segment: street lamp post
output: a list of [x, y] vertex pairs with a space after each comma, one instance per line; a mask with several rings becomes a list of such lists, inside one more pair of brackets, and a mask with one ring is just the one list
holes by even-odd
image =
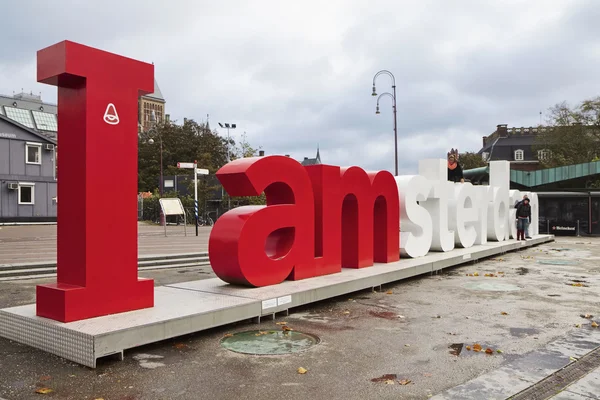
[[397, 127], [397, 117], [396, 94], [396, 88], [395, 77], [390, 71], [382, 70], [375, 74], [373, 81], [373, 87], [372, 96], [377, 96], [376, 87], [376, 81], [377, 77], [383, 74], [390, 76], [392, 83], [393, 94], [389, 93], [390, 92], [383, 93], [377, 98], [376, 114], [380, 114], [379, 109], [379, 101], [381, 97], [385, 95], [389, 95], [392, 99], [393, 111], [394, 123], [395, 163], [395, 175], [398, 176], [398, 150]]
[[[160, 155], [160, 178], [159, 191], [160, 197], [163, 197], [164, 178], [163, 175], [163, 143], [161, 134], [156, 135], [156, 119], [155, 112], [153, 109], [150, 118], [150, 122], [151, 126], [149, 130], [149, 134], [150, 138], [148, 141], [149, 144], [154, 144], [154, 140], [151, 136], [155, 136], [159, 139]], [[161, 225], [165, 225], [164, 216], [161, 209], [160, 220]]]
[[[229, 130], [232, 129], [236, 129], [236, 124], [224, 123], [220, 123], [221, 122], [218, 123], [221, 128], [223, 128], [227, 129], [227, 160], [228, 164], [230, 162], [230, 158], [229, 145], [230, 137]], [[231, 200], [229, 195], [228, 197], [228, 208], [230, 211], [231, 207]], [[222, 189], [222, 194], [223, 192], [223, 187]]]

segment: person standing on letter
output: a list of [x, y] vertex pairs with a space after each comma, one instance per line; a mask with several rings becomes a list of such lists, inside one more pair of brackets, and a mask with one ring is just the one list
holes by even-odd
[[531, 207], [529, 203], [529, 198], [524, 198], [522, 202], [517, 206], [517, 210], [516, 214], [517, 220], [517, 240], [526, 240], [525, 235], [525, 231], [528, 230], [528, 226], [531, 220]]
[[448, 180], [452, 182], [459, 182], [464, 183], [464, 179], [462, 167], [458, 162], [458, 154], [454, 154], [454, 149], [448, 154]]

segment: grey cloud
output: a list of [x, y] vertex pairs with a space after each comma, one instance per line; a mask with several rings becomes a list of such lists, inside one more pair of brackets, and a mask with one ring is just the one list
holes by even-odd
[[[381, 99], [381, 115], [375, 115], [375, 99], [370, 96], [372, 77], [380, 69], [390, 69], [396, 76], [397, 88], [400, 171], [414, 174], [420, 158], [444, 157], [450, 147], [476, 151], [481, 145], [481, 137], [491, 133], [499, 122], [521, 127], [539, 123], [539, 111], [565, 99], [573, 103], [594, 95], [599, 82], [595, 69], [600, 57], [595, 42], [599, 32], [600, 7], [592, 0], [499, 2], [492, 0], [473, 2], [453, 2], [341, 1], [289, 3], [231, 1], [219, 3], [181, 1], [170, 4], [152, 0], [87, 2], [56, 0], [33, 9], [22, 5], [3, 5], [6, 37], [0, 59], [0, 92], [7, 94], [19, 89], [42, 91], [44, 99], [55, 100], [56, 89], [35, 83], [35, 51], [61, 40], [69, 39], [156, 64], [156, 76], [167, 101], [167, 110], [174, 119], [193, 118], [201, 122], [209, 113], [212, 127], [218, 122], [236, 122], [239, 128], [231, 132], [237, 140], [245, 130], [249, 143], [261, 147], [269, 154], [290, 154], [296, 158], [313, 157], [318, 143], [324, 163], [393, 170], [393, 123], [390, 99]], [[390, 80], [383, 76], [377, 80], [378, 93], [391, 89]]]

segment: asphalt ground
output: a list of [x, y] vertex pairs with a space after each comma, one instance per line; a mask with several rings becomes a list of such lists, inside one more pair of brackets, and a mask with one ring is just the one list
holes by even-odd
[[[22, 225], [20, 226], [0, 226], [0, 264], [6, 264], [51, 261], [56, 262], [56, 246], [57, 240], [56, 225]], [[167, 236], [165, 237], [164, 227], [152, 224], [138, 223], [138, 244], [139, 256], [152, 255], [208, 252], [208, 238], [211, 227], [199, 227], [199, 235], [195, 237], [195, 226], [187, 226], [187, 236], [184, 236], [184, 226], [167, 225]]]
[[[392, 284], [375, 291], [367, 290], [292, 310], [289, 316], [278, 315], [276, 320], [263, 319], [260, 325], [248, 321], [129, 350], [123, 362], [113, 358], [100, 359], [98, 369], [90, 369], [20, 344], [0, 338], [0, 397], [9, 400], [45, 398], [64, 399], [339, 399], [426, 399], [481, 376], [547, 347], [552, 342], [576, 332], [593, 335], [592, 321], [600, 322], [600, 240], [584, 238], [559, 238], [555, 242], [446, 270], [438, 275], [426, 275]], [[318, 336], [321, 341], [304, 352], [274, 356], [243, 355], [220, 347], [220, 341], [230, 334], [250, 330], [274, 331], [282, 329], [276, 322], [285, 322], [294, 330]], [[0, 308], [33, 303], [36, 283], [50, 283], [52, 279], [0, 282]], [[179, 270], [149, 271], [144, 276], [155, 280], [157, 285], [214, 277], [209, 268], [192, 268]], [[476, 344], [490, 349], [492, 354], [466, 350]], [[51, 389], [47, 395], [36, 394], [39, 389]], [[299, 367], [307, 369], [305, 374], [298, 374]], [[586, 314], [593, 314], [592, 319], [582, 318]]]

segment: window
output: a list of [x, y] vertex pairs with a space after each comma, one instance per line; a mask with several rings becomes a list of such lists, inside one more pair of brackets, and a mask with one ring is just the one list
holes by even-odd
[[23, 205], [33, 205], [35, 197], [35, 183], [19, 183], [18, 194], [19, 198], [18, 199], [18, 204]]
[[545, 150], [539, 150], [538, 153], [538, 159], [541, 160], [547, 160], [550, 156], [550, 152], [551, 151], [543, 149]]
[[524, 159], [524, 151], [520, 149], [514, 152], [514, 157], [515, 161], [523, 161]]
[[482, 155], [482, 159], [484, 162], [488, 161], [489, 153], [487, 152], [483, 152]]
[[26, 163], [29, 164], [36, 164], [40, 165], [41, 163], [41, 153], [42, 145], [39, 143], [35, 143], [27, 142], [26, 145]]
[[167, 188], [173, 188], [174, 186], [174, 180], [168, 180], [168, 179], [164, 181], [164, 187]]
[[57, 120], [56, 115], [49, 113], [42, 112], [38, 111], [32, 111], [34, 119], [36, 125], [39, 130], [50, 131], [56, 132], [58, 127], [57, 126]]
[[25, 110], [12, 107], [5, 106], [6, 116], [11, 119], [29, 128], [35, 129], [35, 128], [30, 110]]

